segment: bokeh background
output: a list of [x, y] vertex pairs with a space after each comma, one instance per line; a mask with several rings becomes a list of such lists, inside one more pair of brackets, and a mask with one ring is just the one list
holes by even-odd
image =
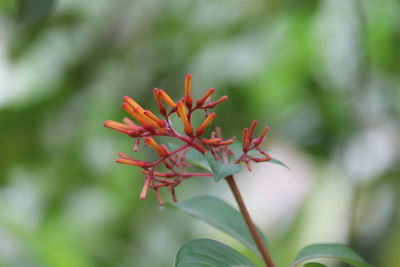
[[[125, 115], [120, 106], [124, 95], [130, 95], [147, 108], [155, 110], [152, 87], [164, 88], [176, 99], [182, 95], [184, 74], [193, 73], [193, 94], [199, 98], [210, 86], [217, 89], [216, 96], [229, 95], [230, 100], [219, 107], [217, 121], [227, 136], [237, 135], [255, 119], [272, 128], [265, 146], [272, 149], [272, 154], [290, 166], [292, 171], [270, 164], [260, 164], [251, 173], [243, 172], [237, 178], [254, 219], [268, 237], [272, 253], [279, 266], [288, 266], [303, 245], [322, 242], [348, 243], [375, 266], [398, 267], [400, 262], [400, 123], [400, 2], [396, 0], [196, 0], [189, 1], [171, 0], [95, 0], [89, 1], [67, 0], [0, 0], [0, 266], [12, 267], [39, 266], [63, 267], [118, 266], [163, 267], [172, 265], [175, 252], [186, 241], [196, 238], [213, 238], [228, 244], [251, 257], [250, 253], [236, 241], [204, 224], [177, 212], [159, 207], [152, 193], [145, 202], [138, 199], [143, 179], [137, 168], [114, 164], [116, 151], [132, 153], [132, 140], [101, 125], [107, 119], [119, 120]], [[216, 184], [207, 179], [193, 179], [178, 187], [178, 197], [182, 199], [207, 194], [221, 197], [234, 205], [229, 189], [223, 182]], [[145, 150], [136, 157], [152, 157], [151, 151]]]

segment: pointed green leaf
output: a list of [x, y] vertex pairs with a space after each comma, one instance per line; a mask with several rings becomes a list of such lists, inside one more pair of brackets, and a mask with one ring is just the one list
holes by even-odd
[[280, 165], [288, 169], [289, 170], [291, 170], [290, 167], [289, 168], [286, 164], [279, 160], [273, 157], [272, 158], [269, 162], [275, 164]]
[[224, 244], [214, 240], [206, 239], [195, 239], [197, 240], [192, 240], [183, 245], [178, 251], [175, 260], [174, 267], [243, 267], [255, 267], [254, 263], [238, 252], [230, 247]]
[[219, 160], [215, 160], [213, 156], [210, 152], [206, 152], [206, 158], [210, 167], [212, 172], [213, 172], [215, 182], [217, 182], [226, 177], [233, 174], [237, 173], [241, 171], [241, 166], [238, 164], [224, 164], [220, 161]]
[[[229, 235], [235, 238], [241, 242], [256, 253], [258, 254], [259, 252], [255, 243], [254, 242], [245, 222], [242, 216], [238, 211], [222, 200], [218, 198], [210, 196], [202, 196], [178, 202], [174, 204], [170, 204], [167, 206], [172, 206], [198, 219], [202, 220]], [[260, 230], [258, 230], [266, 245], [266, 240]]]
[[311, 262], [306, 264], [302, 267], [327, 267], [326, 265], [319, 263], [315, 262]]
[[372, 265], [367, 264], [359, 255], [350, 248], [344, 245], [340, 244], [315, 244], [304, 247], [298, 254], [292, 266], [293, 267], [303, 262], [314, 259], [319, 258], [333, 258], [338, 260], [352, 265], [358, 267], [369, 267]]

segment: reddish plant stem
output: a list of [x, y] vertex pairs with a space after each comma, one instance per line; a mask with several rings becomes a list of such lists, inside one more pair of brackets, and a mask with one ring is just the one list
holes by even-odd
[[255, 242], [261, 254], [264, 261], [268, 267], [275, 267], [275, 265], [262, 239], [260, 235], [251, 218], [242, 198], [240, 192], [234, 179], [233, 175], [231, 175], [226, 177], [226, 181], [227, 181], [233, 194], [241, 212], [246, 223]]
[[171, 152], [170, 151], [166, 157], [163, 157], [156, 161], [151, 164], [154, 166], [155, 166], [164, 161], [168, 158], [177, 153], [189, 147], [191, 147], [187, 144], [183, 146]]

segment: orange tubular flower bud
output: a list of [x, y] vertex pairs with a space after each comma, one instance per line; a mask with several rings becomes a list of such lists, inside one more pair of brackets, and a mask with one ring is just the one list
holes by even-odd
[[213, 138], [209, 139], [201, 139], [201, 142], [206, 145], [215, 145], [221, 142], [223, 140], [220, 138]]
[[[177, 174], [170, 172], [172, 173], [166, 173], [154, 171], [154, 176], [158, 177], [169, 178], [177, 176], [175, 175]], [[144, 174], [148, 174], [150, 172], [146, 170], [142, 170], [143, 175]]]
[[144, 200], [146, 197], [149, 186], [152, 176], [150, 174], [146, 176], [145, 184], [144, 185], [141, 192], [140, 197], [141, 200]]
[[124, 123], [134, 128], [137, 127], [138, 127], [133, 121], [126, 117], [124, 117], [123, 120]]
[[164, 127], [165, 125], [165, 121], [162, 120], [158, 118], [155, 114], [148, 110], [146, 110], [144, 111], [144, 115], [145, 115], [156, 123], [160, 127]]
[[164, 157], [168, 155], [168, 153], [165, 148], [161, 146], [155, 141], [150, 137], [146, 137], [145, 140], [146, 143], [150, 145], [153, 149], [157, 151], [158, 154], [162, 157]]
[[196, 131], [196, 134], [199, 136], [203, 134], [206, 128], [207, 127], [208, 127], [215, 118], [216, 117], [216, 113], [212, 113], [210, 114], [209, 114], [200, 126]]
[[210, 88], [205, 94], [202, 98], [197, 101], [197, 106], [202, 106], [209, 96], [210, 97], [215, 91], [215, 89], [214, 88]]
[[[156, 122], [147, 116], [145, 115], [145, 111], [141, 110], [138, 108], [134, 108], [133, 111], [137, 120], [145, 129], [150, 131], [151, 132], [150, 128], [155, 128], [161, 131], [162, 132], [164, 132], [164, 129], [159, 126]], [[154, 133], [154, 130], [153, 131]]]
[[185, 133], [190, 136], [193, 135], [193, 130], [191, 125], [187, 117], [186, 111], [183, 103], [180, 101], [177, 106], [177, 111], [181, 118], [183, 122], [184, 128]]
[[229, 140], [222, 141], [216, 144], [216, 146], [220, 146], [229, 145], [233, 143], [235, 141], [232, 139], [227, 139]]
[[128, 103], [133, 109], [136, 108], [140, 108], [138, 109], [143, 110], [143, 108], [135, 101], [131, 98], [127, 96], [124, 97], [124, 102]]
[[249, 147], [250, 143], [249, 144], [248, 132], [248, 128], [244, 128], [242, 134], [242, 145], [243, 151], [247, 151]]
[[190, 109], [192, 106], [192, 100], [190, 96], [191, 86], [192, 80], [192, 76], [191, 74], [187, 74], [185, 78], [185, 100], [186, 106]]
[[264, 162], [271, 161], [272, 158], [270, 156], [266, 156], [263, 158], [253, 158], [252, 160], [255, 162]]
[[118, 152], [117, 155], [122, 158], [125, 159], [135, 161], [135, 159], [134, 159], [122, 152]]
[[249, 139], [251, 140], [253, 136], [254, 132], [258, 122], [257, 120], [253, 120], [250, 127], [249, 134]]
[[152, 133], [155, 133], [155, 131], [152, 125], [146, 120], [143, 118], [146, 118], [158, 127], [158, 126], [155, 122], [144, 116], [144, 114], [140, 114], [137, 108], [135, 112], [130, 105], [126, 103], [123, 103], [122, 106], [123, 109], [140, 123], [143, 127], [143, 128]]
[[168, 155], [169, 151], [166, 145], [162, 144], [161, 143], [161, 147], [165, 150]]
[[136, 120], [139, 121], [139, 117], [137, 113], [134, 112], [134, 108], [126, 102], [122, 104], [122, 108], [132, 117]]
[[136, 166], [144, 168], [150, 167], [152, 163], [138, 160], [134, 160], [122, 158], [120, 158], [116, 160], [117, 163], [129, 165]]
[[130, 126], [117, 122], [110, 120], [108, 120], [103, 123], [103, 125], [106, 127], [112, 129], [125, 134], [129, 134], [129, 131], [133, 129]]
[[154, 175], [158, 177], [162, 177], [167, 178], [175, 177], [177, 175], [173, 173], [166, 173], [158, 172], [154, 172]]
[[259, 138], [260, 140], [261, 143], [262, 141], [270, 129], [270, 127], [268, 126], [264, 128]]
[[163, 206], [164, 204], [164, 202], [159, 192], [157, 187], [155, 187], [154, 190], [155, 195], [160, 206]]
[[173, 108], [177, 105], [176, 104], [169, 96], [164, 90], [160, 89], [159, 91], [159, 95], [167, 104]]
[[213, 107], [214, 107], [219, 104], [225, 102], [228, 98], [228, 96], [223, 96], [217, 100], [214, 102], [213, 102], [208, 106]]
[[154, 96], [156, 101], [159, 108], [160, 113], [164, 116], [166, 116], [166, 110], [163, 104], [162, 103], [159, 92], [160, 91], [156, 88], [154, 88], [153, 91]]

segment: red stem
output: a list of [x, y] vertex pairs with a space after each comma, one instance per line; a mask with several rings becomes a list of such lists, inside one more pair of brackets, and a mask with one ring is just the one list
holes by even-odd
[[255, 242], [261, 254], [264, 261], [268, 267], [276, 267], [260, 235], [251, 218], [242, 198], [240, 192], [234, 179], [233, 175], [229, 175], [231, 176], [226, 177], [226, 181], [227, 181], [234, 196], [241, 212], [246, 223]]

